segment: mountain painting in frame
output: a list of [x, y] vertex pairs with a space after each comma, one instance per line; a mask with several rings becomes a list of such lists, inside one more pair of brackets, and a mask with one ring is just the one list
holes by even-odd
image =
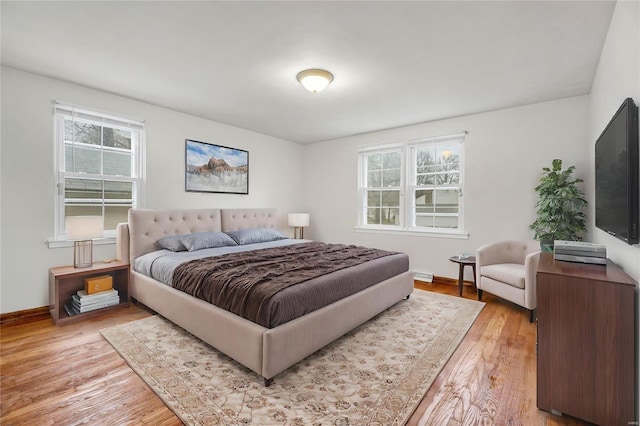
[[241, 194], [248, 194], [249, 160], [249, 151], [186, 139], [185, 157], [186, 161], [185, 172], [185, 191], [190, 192], [207, 192]]

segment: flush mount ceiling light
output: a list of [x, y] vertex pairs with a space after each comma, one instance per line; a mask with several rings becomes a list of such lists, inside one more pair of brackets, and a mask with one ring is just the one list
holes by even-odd
[[324, 90], [333, 79], [333, 75], [328, 71], [320, 69], [308, 69], [300, 72], [297, 76], [297, 80], [301, 83], [304, 88], [313, 93], [316, 93]]

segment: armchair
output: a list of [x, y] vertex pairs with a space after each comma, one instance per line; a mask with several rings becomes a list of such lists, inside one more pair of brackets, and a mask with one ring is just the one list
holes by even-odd
[[539, 241], [533, 240], [526, 241], [504, 241], [487, 244], [477, 249], [476, 256], [476, 283], [478, 290], [478, 299], [482, 300], [482, 295], [485, 290], [490, 293], [523, 307], [530, 311], [530, 322], [533, 322], [537, 305], [536, 296], [536, 275], [539, 259], [540, 250]]

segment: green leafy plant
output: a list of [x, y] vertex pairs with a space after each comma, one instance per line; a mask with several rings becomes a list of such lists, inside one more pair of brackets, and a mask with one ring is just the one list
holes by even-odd
[[586, 230], [584, 209], [587, 204], [584, 194], [576, 185], [583, 181], [572, 176], [575, 166], [571, 166], [562, 171], [562, 160], [555, 158], [552, 162], [552, 168], [544, 167], [539, 183], [535, 189], [539, 196], [536, 206], [537, 219], [530, 225], [530, 229], [535, 231], [534, 237], [542, 242], [546, 242], [556, 240], [565, 240], [578, 241], [583, 238], [579, 235]]

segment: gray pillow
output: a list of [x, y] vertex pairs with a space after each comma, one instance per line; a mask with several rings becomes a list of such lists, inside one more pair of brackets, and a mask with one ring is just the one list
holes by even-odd
[[181, 241], [188, 251], [194, 251], [202, 249], [237, 245], [235, 241], [226, 234], [222, 232], [210, 231], [212, 232], [207, 232], [195, 233], [182, 236]]
[[184, 245], [180, 240], [186, 235], [175, 235], [171, 236], [164, 237], [156, 241], [157, 246], [166, 249], [176, 252], [182, 251], [186, 251], [188, 249]]
[[244, 229], [228, 232], [226, 233], [239, 245], [241, 245], [279, 240], [288, 238], [278, 230], [270, 228], [253, 228], [249, 229]]

